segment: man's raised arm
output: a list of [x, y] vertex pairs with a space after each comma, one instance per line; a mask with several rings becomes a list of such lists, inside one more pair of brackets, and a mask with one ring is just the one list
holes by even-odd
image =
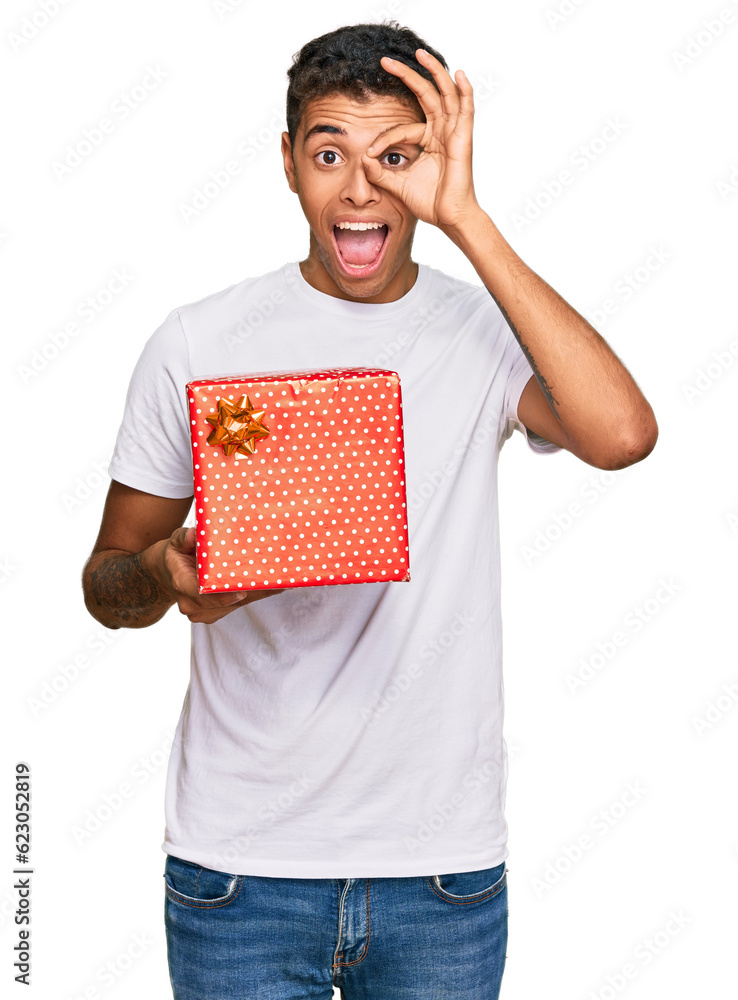
[[211, 624], [245, 604], [283, 591], [279, 590], [261, 590], [255, 593], [199, 595], [196, 568], [195, 529], [182, 527], [193, 498], [173, 499], [160, 497], [133, 489], [113, 480], [109, 489], [99, 535], [83, 572], [83, 591], [87, 609], [101, 624], [113, 629], [122, 627], [139, 628], [155, 624], [174, 603], [191, 622]]
[[[384, 57], [381, 61], [383, 68], [401, 79], [416, 96], [426, 118], [425, 122], [398, 125], [381, 133], [363, 156], [367, 179], [401, 200], [418, 219], [437, 226], [462, 250], [496, 302], [530, 364], [532, 374], [519, 399], [517, 414], [526, 429], [568, 450], [587, 463], [603, 469], [621, 469], [646, 457], [654, 447], [659, 433], [652, 408], [621, 361], [593, 327], [519, 258], [475, 198], [472, 172], [473, 90], [463, 71], [458, 70], [454, 80], [435, 56], [418, 48], [415, 58], [434, 76], [436, 87], [406, 64]], [[390, 149], [407, 161], [398, 168], [390, 168], [383, 162]]]

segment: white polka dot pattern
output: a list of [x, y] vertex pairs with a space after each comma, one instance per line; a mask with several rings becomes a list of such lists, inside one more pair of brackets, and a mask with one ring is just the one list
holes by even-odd
[[[370, 368], [258, 372], [234, 377], [213, 376], [188, 383], [196, 511], [199, 593], [355, 583], [410, 580], [400, 379], [396, 372]], [[247, 394], [255, 409], [266, 411], [262, 420], [270, 435], [257, 441], [254, 454], [225, 456], [223, 448], [206, 444], [213, 427], [205, 418], [217, 414], [220, 397], [236, 400]]]

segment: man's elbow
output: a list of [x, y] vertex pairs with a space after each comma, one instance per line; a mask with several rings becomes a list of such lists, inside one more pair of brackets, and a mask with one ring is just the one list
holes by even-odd
[[654, 450], [658, 437], [658, 427], [653, 411], [649, 408], [649, 412], [645, 413], [638, 422], [632, 425], [620, 435], [607, 451], [602, 454], [596, 464], [600, 468], [612, 471], [616, 471], [627, 467], [643, 460]]
[[93, 583], [92, 571], [100, 561], [96, 557], [100, 553], [93, 553], [88, 560], [83, 569], [81, 583], [84, 604], [89, 614], [97, 621], [104, 626], [111, 629], [119, 629], [119, 625], [110, 619], [109, 609], [99, 602]]

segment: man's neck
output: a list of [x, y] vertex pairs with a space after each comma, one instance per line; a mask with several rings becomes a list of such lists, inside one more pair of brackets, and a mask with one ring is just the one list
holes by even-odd
[[403, 297], [415, 284], [419, 271], [418, 264], [410, 259], [402, 266], [380, 290], [369, 296], [359, 296], [351, 294], [349, 290], [339, 286], [321, 262], [311, 255], [299, 264], [301, 273], [306, 282], [319, 291], [337, 298], [358, 303], [378, 304], [396, 301]]

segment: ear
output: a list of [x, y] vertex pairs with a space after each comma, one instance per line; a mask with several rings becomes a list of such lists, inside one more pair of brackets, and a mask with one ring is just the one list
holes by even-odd
[[291, 191], [297, 193], [295, 164], [293, 160], [291, 143], [289, 133], [285, 131], [282, 133], [281, 142], [281, 149], [283, 157], [285, 174]]

